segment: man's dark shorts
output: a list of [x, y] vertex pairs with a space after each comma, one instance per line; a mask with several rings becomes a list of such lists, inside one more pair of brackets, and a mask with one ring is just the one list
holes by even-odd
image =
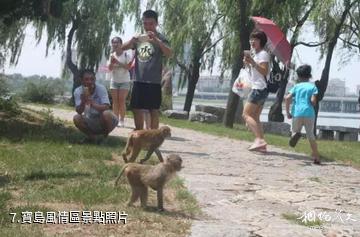
[[257, 89], [252, 89], [248, 97], [248, 102], [262, 106], [263, 106], [268, 96], [269, 92], [268, 93], [267, 88], [261, 90]]
[[161, 102], [162, 98], [161, 91], [161, 85], [159, 84], [147, 83], [138, 82], [134, 82], [132, 90], [131, 97], [130, 105], [132, 109], [139, 109], [156, 110], [160, 109]]

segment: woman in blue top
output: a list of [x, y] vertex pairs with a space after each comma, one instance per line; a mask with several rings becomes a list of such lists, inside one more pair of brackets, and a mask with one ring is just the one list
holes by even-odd
[[[306, 134], [310, 144], [312, 151], [312, 155], [315, 164], [320, 164], [320, 160], [314, 133], [315, 116], [315, 112], [314, 107], [316, 103], [316, 97], [318, 93], [317, 87], [312, 83], [308, 81], [312, 77], [311, 72], [311, 66], [307, 65], [303, 65], [298, 67], [296, 71], [298, 78], [298, 83], [294, 87], [290, 89], [289, 94], [285, 97], [286, 103], [286, 110], [287, 116], [290, 120], [292, 117], [292, 136], [289, 142], [290, 146], [294, 147], [301, 136], [301, 130], [304, 125]], [[290, 114], [290, 105], [292, 101], [292, 108]]]

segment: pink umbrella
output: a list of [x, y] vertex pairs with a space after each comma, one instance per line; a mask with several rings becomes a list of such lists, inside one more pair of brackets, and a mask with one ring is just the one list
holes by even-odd
[[270, 40], [270, 49], [275, 56], [283, 63], [288, 66], [290, 64], [291, 54], [291, 47], [285, 36], [278, 26], [272, 21], [266, 18], [262, 17], [256, 17], [254, 16], [250, 18], [254, 21], [256, 28], [262, 30], [267, 36], [269, 42]]

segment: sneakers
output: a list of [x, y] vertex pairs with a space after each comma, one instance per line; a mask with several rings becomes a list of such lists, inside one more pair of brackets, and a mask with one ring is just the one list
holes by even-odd
[[119, 127], [123, 128], [124, 126], [124, 120], [119, 120], [117, 127]]
[[296, 134], [292, 135], [289, 141], [289, 146], [294, 147], [295, 147], [297, 143], [301, 137], [301, 133], [294, 133]]
[[321, 162], [319, 158], [316, 159], [316, 157], [313, 162], [313, 163], [317, 165], [321, 165]]

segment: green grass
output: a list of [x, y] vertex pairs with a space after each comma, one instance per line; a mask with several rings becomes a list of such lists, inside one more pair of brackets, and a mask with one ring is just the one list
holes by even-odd
[[[118, 155], [125, 145], [119, 137], [108, 137], [101, 145], [87, 144], [77, 144], [84, 137], [78, 130], [55, 118], [48, 111], [37, 112], [27, 109], [16, 118], [0, 112], [0, 236], [35, 236], [54, 235], [56, 229], [60, 227], [55, 225], [24, 224], [12, 223], [9, 213], [16, 212], [18, 217], [24, 211], [80, 211], [94, 210], [103, 211], [125, 211], [129, 216], [129, 223], [122, 228], [114, 228], [113, 226], [83, 225], [78, 228], [70, 225], [61, 226], [66, 236], [88, 236], [88, 227], [95, 236], [125, 235], [132, 232], [142, 234], [146, 231], [161, 236], [185, 236], [190, 227], [190, 220], [194, 214], [193, 210], [187, 207], [194, 204], [194, 200], [189, 201], [191, 196], [185, 199], [176, 198], [165, 201], [165, 208], [175, 206], [177, 210], [163, 213], [145, 211], [138, 207], [128, 208], [126, 204], [130, 194], [129, 187], [125, 179], [118, 187], [114, 188], [114, 182], [121, 168], [121, 160], [114, 160], [114, 153]], [[149, 199], [149, 206], [156, 206], [156, 193], [151, 191]], [[169, 192], [176, 192], [186, 188], [182, 185], [175, 188], [169, 186]], [[157, 163], [156, 157], [149, 162]]]
[[37, 103], [25, 102], [21, 102], [21, 106], [23, 106], [23, 107], [28, 105], [31, 106], [41, 107], [50, 109], [51, 108], [58, 109], [62, 109], [70, 111], [73, 111], [74, 109], [74, 107], [69, 105], [70, 104], [60, 103], [49, 104], [41, 103]]
[[[207, 124], [196, 122], [192, 122], [185, 120], [170, 119], [163, 116], [161, 118], [161, 122], [172, 126], [189, 129], [213, 135], [248, 141], [253, 141], [254, 136], [244, 125], [234, 124], [234, 128], [227, 128], [218, 123], [214, 124]], [[359, 142], [333, 141], [321, 140], [317, 140], [319, 152], [323, 161], [336, 161], [360, 168], [360, 147]], [[292, 148], [288, 146], [289, 137], [270, 134], [265, 134], [265, 138], [268, 144], [276, 146], [288, 150], [308, 154], [310, 157], [311, 151], [309, 143], [306, 139], [300, 139], [296, 147]]]
[[321, 183], [321, 181], [319, 177], [310, 177], [309, 180], [312, 180], [310, 181]]
[[307, 220], [306, 222], [302, 220], [301, 216], [293, 214], [288, 213], [284, 213], [283, 215], [282, 213], [282, 217], [287, 220], [293, 223], [304, 226], [309, 227], [319, 227], [323, 225], [325, 223], [323, 222], [317, 218], [314, 219], [316, 220], [311, 221]]
[[192, 215], [197, 215], [201, 214], [201, 211], [195, 198], [185, 187], [184, 182], [184, 180], [178, 177], [170, 181], [169, 186], [176, 190], [176, 197], [181, 203], [181, 208], [185, 210]]

